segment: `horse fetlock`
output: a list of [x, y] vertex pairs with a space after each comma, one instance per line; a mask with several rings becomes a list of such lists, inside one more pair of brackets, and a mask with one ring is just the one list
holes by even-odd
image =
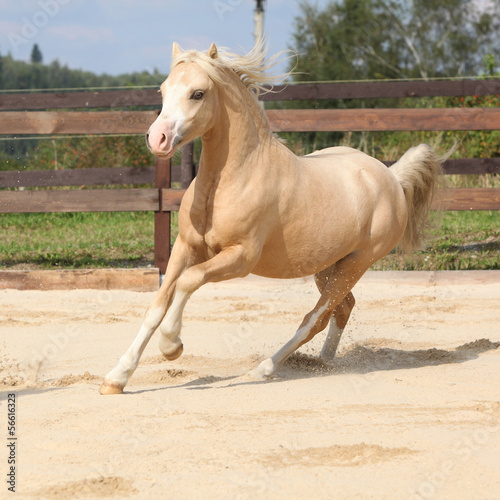
[[125, 370], [119, 365], [106, 375], [102, 384], [99, 390], [100, 394], [104, 395], [117, 394], [121, 394], [123, 390], [127, 383], [128, 379], [134, 370]]
[[247, 376], [252, 379], [257, 380], [264, 380], [272, 376], [276, 370], [276, 366], [271, 358], [268, 358], [260, 363], [259, 366], [249, 372], [248, 372]]
[[162, 353], [167, 359], [171, 361], [176, 359], [181, 356], [183, 350], [183, 346], [182, 341], [177, 337], [174, 341], [162, 335], [159, 341], [159, 348]]

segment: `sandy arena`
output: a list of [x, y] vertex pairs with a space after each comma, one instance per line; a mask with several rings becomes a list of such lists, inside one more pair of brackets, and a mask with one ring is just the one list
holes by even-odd
[[[353, 289], [357, 303], [343, 337], [335, 367], [324, 366], [317, 358], [325, 333], [320, 334], [290, 359], [273, 380], [250, 383], [243, 375], [290, 338], [319, 295], [312, 280], [279, 281], [250, 278], [202, 287], [187, 304], [183, 330], [184, 356], [173, 362], [164, 361], [157, 348], [157, 336], [153, 337], [134, 376], [122, 396], [102, 396], [97, 392], [103, 377], [116, 363], [136, 335], [143, 314], [154, 294], [126, 291], [0, 291], [0, 388], [2, 392], [1, 431], [5, 444], [7, 431], [7, 393], [16, 395], [16, 498], [57, 499], [129, 498], [148, 499], [414, 499], [499, 499], [500, 492], [500, 283], [425, 286], [366, 278]], [[10, 498], [6, 479], [8, 447], [2, 446], [0, 498]]]

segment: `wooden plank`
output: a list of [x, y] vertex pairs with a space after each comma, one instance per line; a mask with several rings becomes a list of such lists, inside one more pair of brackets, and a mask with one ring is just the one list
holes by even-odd
[[[260, 99], [264, 101], [342, 99], [449, 96], [498, 95], [500, 91], [500, 79], [471, 79], [469, 80], [412, 81], [333, 82], [329, 83], [307, 83], [287, 85], [275, 85], [272, 92], [261, 94]], [[56, 92], [16, 93], [0, 94], [0, 111], [15, 110], [29, 110], [144, 106], [161, 106], [161, 96], [156, 89], [133, 89], [127, 90], [72, 91]]]
[[[452, 188], [454, 189], [439, 190], [434, 204], [432, 209], [457, 210], [500, 210], [500, 188]], [[162, 209], [168, 211], [175, 211], [179, 209], [185, 190], [179, 189], [162, 189], [162, 196], [163, 202]], [[438, 200], [443, 200], [442, 203]]]
[[[154, 167], [116, 167], [112, 168], [97, 168], [62, 170], [20, 171], [0, 171], [0, 188], [33, 187], [85, 186], [123, 184], [148, 184], [154, 182]], [[496, 158], [449, 159], [444, 166], [445, 174], [463, 175], [494, 174], [500, 174], [500, 157]], [[171, 182], [185, 182], [189, 184], [181, 169], [181, 165], [171, 165]], [[389, 166], [395, 162], [383, 162]]]
[[[276, 132], [338, 131], [369, 131], [452, 130], [500, 130], [500, 108], [443, 108], [421, 109], [371, 109], [335, 109], [307, 110], [266, 110], [272, 129]], [[144, 111], [134, 112], [3, 112], [0, 124], [0, 134], [74, 134], [93, 133], [97, 134], [120, 133], [133, 134], [146, 132], [156, 117], [156, 112]]]
[[500, 108], [435, 108], [433, 109], [351, 109], [345, 110], [333, 109], [311, 110], [267, 110], [267, 115], [272, 129], [276, 132], [341, 131], [417, 131], [430, 130], [434, 131], [443, 130], [495, 130], [500, 129]]
[[454, 210], [460, 211], [477, 210], [500, 210], [500, 188], [453, 188], [449, 189], [440, 189], [432, 206], [433, 210], [440, 209], [449, 211]]
[[158, 91], [158, 89], [105, 90], [93, 91], [71, 91], [55, 92], [15, 93], [0, 94], [0, 111], [15, 110], [69, 109], [74, 108], [91, 108], [114, 107], [143, 106], [156, 106], [161, 107], [161, 95]]
[[104, 212], [127, 211], [159, 211], [159, 193], [157, 189], [103, 189], [99, 190], [54, 190], [32, 191], [0, 191], [0, 213], [16, 213], [77, 212]]
[[162, 189], [162, 211], [175, 211], [179, 210], [182, 199], [186, 191], [185, 189]]
[[1, 113], [0, 134], [43, 134], [47, 135], [64, 134], [145, 134], [158, 115], [156, 111], [97, 111], [93, 112], [83, 111], [42, 111], [24, 112], [9, 111]]
[[351, 99], [412, 97], [455, 96], [496, 95], [500, 94], [500, 79], [473, 79], [469, 80], [419, 81], [391, 81], [312, 83], [306, 83], [290, 85], [278, 85], [273, 87], [271, 92], [260, 95], [260, 99], [264, 101], [318, 100], [329, 99]]
[[465, 271], [367, 271], [360, 280], [361, 283], [374, 283], [397, 284], [424, 286], [435, 286], [464, 285], [469, 284], [474, 285], [478, 285], [500, 283], [500, 271], [496, 270], [467, 270]]
[[[443, 108], [421, 109], [371, 109], [335, 109], [307, 110], [266, 110], [272, 129], [276, 132], [338, 131], [370, 131], [465, 130], [500, 130], [500, 108]], [[145, 133], [156, 117], [156, 112], [144, 111], [134, 112], [3, 112], [0, 124], [0, 134], [82, 134], [93, 133], [97, 134], [120, 133], [130, 134]]]
[[35, 290], [58, 290], [87, 289], [110, 290], [114, 289], [146, 292], [158, 290], [158, 269], [150, 269], [105, 269], [83, 270], [35, 270], [31, 271], [5, 270], [0, 271], [0, 289]]
[[485, 158], [463, 159], [453, 159], [446, 161], [443, 167], [445, 174], [465, 175], [476, 174], [476, 175], [483, 174], [500, 174], [500, 157], [495, 158]]
[[[0, 188], [33, 187], [90, 186], [99, 185], [128, 184], [148, 184], [154, 182], [154, 167], [115, 167], [113, 168], [97, 168], [62, 170], [18, 171], [0, 171]], [[448, 160], [444, 166], [445, 174], [461, 175], [466, 174], [500, 174], [500, 158], [473, 158], [471, 159], [458, 159]], [[184, 182], [187, 180], [181, 170], [181, 165], [171, 165], [171, 182]], [[395, 162], [383, 162], [389, 166]]]
[[171, 216], [170, 212], [163, 211], [164, 202], [163, 195], [163, 189], [169, 189], [171, 185], [171, 163], [170, 159], [166, 160], [157, 158], [155, 160], [155, 188], [157, 188], [159, 193], [159, 204], [158, 211], [155, 212], [154, 227], [155, 266], [159, 269], [161, 277], [165, 275], [170, 255], [171, 225]]
[[[125, 167], [97, 168], [62, 170], [10, 171], [0, 171], [0, 188], [35, 187], [86, 186], [121, 184], [149, 184], [154, 182], [154, 166], [148, 166], [146, 167]], [[171, 178], [172, 182], [182, 182], [181, 169], [181, 165], [171, 165]]]
[[0, 171], [0, 188], [27, 187], [86, 186], [121, 184], [146, 184], [153, 183], [154, 179], [154, 167], [117, 167], [115, 168], [92, 168], [60, 170], [20, 171]]
[[[47, 191], [6, 191], [0, 192], [0, 213], [57, 212], [122, 211], [159, 211], [158, 191], [154, 189], [115, 189], [117, 190]], [[438, 200], [443, 196], [440, 192], [432, 209], [441, 208], [445, 210], [500, 210], [500, 188], [454, 188], [445, 191], [442, 205]], [[179, 209], [185, 190], [179, 189], [162, 189], [162, 212], [175, 211]], [[160, 234], [166, 234], [163, 229]]]

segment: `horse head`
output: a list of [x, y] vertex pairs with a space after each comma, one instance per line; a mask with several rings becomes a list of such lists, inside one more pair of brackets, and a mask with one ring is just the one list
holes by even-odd
[[[179, 147], [206, 133], [214, 124], [218, 102], [218, 97], [215, 84], [208, 74], [197, 61], [191, 60], [188, 53], [182, 51], [176, 42], [173, 46], [172, 65], [170, 75], [163, 83], [160, 88], [162, 95], [162, 110], [146, 135], [146, 142], [153, 155], [163, 158], [170, 158]], [[217, 47], [213, 44], [204, 56], [205, 61], [218, 59]]]

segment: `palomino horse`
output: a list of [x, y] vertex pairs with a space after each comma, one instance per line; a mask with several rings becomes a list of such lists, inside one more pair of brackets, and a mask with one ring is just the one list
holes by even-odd
[[281, 349], [250, 372], [249, 376], [255, 379], [269, 378], [287, 357], [331, 323], [321, 355], [328, 363], [334, 356], [342, 333], [354, 305], [351, 289], [369, 267], [398, 245], [409, 251], [421, 243], [437, 179], [441, 172], [441, 162], [427, 144], [412, 148], [390, 169], [374, 158], [348, 147], [333, 147], [299, 158], [274, 136], [254, 91], [270, 80], [262, 72], [263, 55], [255, 49], [245, 56], [236, 56], [212, 47], [207, 52], [183, 51], [174, 43], [170, 76], [161, 86], [163, 101], [161, 112], [147, 134], [148, 146], [156, 156], [169, 159], [177, 148], [201, 136], [202, 150], [198, 175], [185, 194], [179, 211], [179, 231], [162, 286], [147, 311], [138, 335], [113, 370], [108, 373], [100, 389], [101, 394], [121, 393], [138, 364], [147, 343], [158, 327], [161, 333], [159, 349], [169, 361], [178, 358], [184, 349], [180, 339], [182, 312], [190, 296], [204, 284], [253, 274], [273, 278], [292, 278], [314, 275], [321, 295], [317, 304], [304, 318], [296, 333]]

